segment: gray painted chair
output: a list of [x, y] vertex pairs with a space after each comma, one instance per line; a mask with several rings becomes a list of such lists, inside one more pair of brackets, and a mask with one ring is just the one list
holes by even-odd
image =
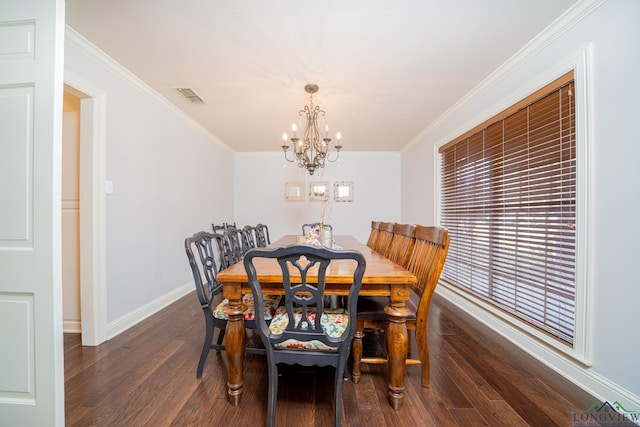
[[[274, 249], [252, 249], [244, 256], [244, 263], [250, 285], [256, 305], [260, 305], [263, 297], [262, 287], [258, 277], [260, 273], [255, 267], [254, 260], [262, 258], [276, 259], [282, 270], [283, 285], [285, 293], [284, 304], [279, 306], [270, 325], [262, 319], [257, 319], [257, 328], [266, 349], [269, 381], [267, 416], [267, 426], [275, 426], [277, 394], [278, 390], [278, 364], [296, 364], [304, 366], [335, 366], [335, 425], [340, 427], [342, 418], [342, 389], [343, 375], [355, 328], [357, 299], [361, 286], [366, 263], [363, 255], [356, 251], [339, 251], [306, 245], [292, 245]], [[344, 259], [356, 262], [346, 309], [332, 309], [323, 307], [326, 271], [331, 262]], [[307, 271], [317, 265], [318, 269], [317, 283], [308, 283], [306, 279]]]
[[265, 247], [271, 244], [269, 233], [269, 230], [267, 226], [263, 224], [257, 224], [256, 227], [256, 247]]
[[[321, 222], [317, 222], [315, 223], [311, 223], [303, 224], [302, 227], [302, 235], [306, 235], [309, 231], [317, 227], [320, 227]], [[323, 227], [332, 230], [332, 226], [329, 224], [322, 224]]]
[[[220, 234], [201, 231], [186, 239], [184, 245], [193, 276], [198, 298], [205, 317], [205, 338], [197, 369], [197, 378], [201, 378], [203, 370], [209, 351], [213, 348], [217, 351], [224, 350], [223, 342], [228, 318], [225, 312], [228, 304], [227, 300], [222, 298], [222, 284], [217, 281], [217, 273], [228, 267], [224, 253], [224, 236]], [[256, 329], [253, 299], [248, 295], [242, 301], [248, 306], [248, 310], [244, 313], [245, 326], [252, 329]], [[278, 299], [265, 298], [262, 304], [264, 308], [264, 320], [270, 322], [278, 304]], [[247, 348], [246, 352], [264, 354], [264, 350]], [[215, 328], [219, 329], [218, 339], [215, 344], [213, 340]]]

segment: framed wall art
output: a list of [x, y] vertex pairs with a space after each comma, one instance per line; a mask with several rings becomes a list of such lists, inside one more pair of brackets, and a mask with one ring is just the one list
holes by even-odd
[[351, 181], [335, 181], [333, 191], [333, 198], [335, 202], [353, 202], [354, 198], [354, 183]]
[[329, 182], [309, 182], [309, 201], [325, 201], [329, 199]]
[[285, 201], [304, 201], [305, 199], [304, 186], [304, 182], [285, 182]]

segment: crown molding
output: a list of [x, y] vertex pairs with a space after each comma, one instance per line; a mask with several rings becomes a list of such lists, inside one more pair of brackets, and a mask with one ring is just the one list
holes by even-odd
[[81, 52], [99, 65], [125, 82], [135, 89], [138, 90], [158, 103], [164, 108], [188, 123], [207, 137], [212, 141], [232, 153], [236, 153], [229, 146], [195, 120], [140, 79], [92, 43], [71, 27], [66, 24], [65, 33], [65, 43]]
[[587, 17], [595, 10], [608, 0], [582, 0], [575, 4], [548, 26], [504, 63], [459, 100], [411, 140], [400, 152], [403, 153], [417, 144], [426, 136], [447, 120], [459, 113], [459, 111], [479, 98], [490, 89], [509, 76], [517, 69], [538, 54], [558, 38]]

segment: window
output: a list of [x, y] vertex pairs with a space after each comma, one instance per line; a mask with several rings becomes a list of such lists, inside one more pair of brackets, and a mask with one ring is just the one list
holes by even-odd
[[500, 114], [440, 148], [441, 162], [441, 224], [449, 230], [451, 242], [442, 278], [454, 285], [541, 329], [568, 344], [573, 344], [575, 328], [576, 291], [576, 151], [574, 75], [570, 72]]

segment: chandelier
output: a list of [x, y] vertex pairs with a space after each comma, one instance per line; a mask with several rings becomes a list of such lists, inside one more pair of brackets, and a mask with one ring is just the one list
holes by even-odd
[[297, 165], [301, 168], [306, 168], [310, 176], [313, 175], [316, 170], [320, 168], [324, 168], [326, 161], [335, 162], [339, 158], [339, 153], [342, 148], [340, 144], [341, 135], [339, 131], [336, 135], [337, 142], [335, 146], [336, 156], [334, 159], [330, 159], [330, 147], [329, 128], [326, 124], [324, 131], [324, 136], [320, 134], [318, 121], [319, 117], [325, 115], [325, 111], [321, 110], [319, 106], [313, 104], [313, 96], [319, 89], [318, 85], [310, 83], [305, 86], [305, 90], [310, 96], [310, 103], [301, 110], [298, 113], [304, 123], [304, 129], [302, 133], [302, 138], [297, 138], [297, 127], [295, 123], [292, 126], [293, 136], [289, 139], [293, 145], [292, 151], [296, 157], [289, 160], [288, 151], [289, 149], [287, 133], [283, 134], [283, 143], [282, 147], [286, 161], [291, 162], [297, 161]]

